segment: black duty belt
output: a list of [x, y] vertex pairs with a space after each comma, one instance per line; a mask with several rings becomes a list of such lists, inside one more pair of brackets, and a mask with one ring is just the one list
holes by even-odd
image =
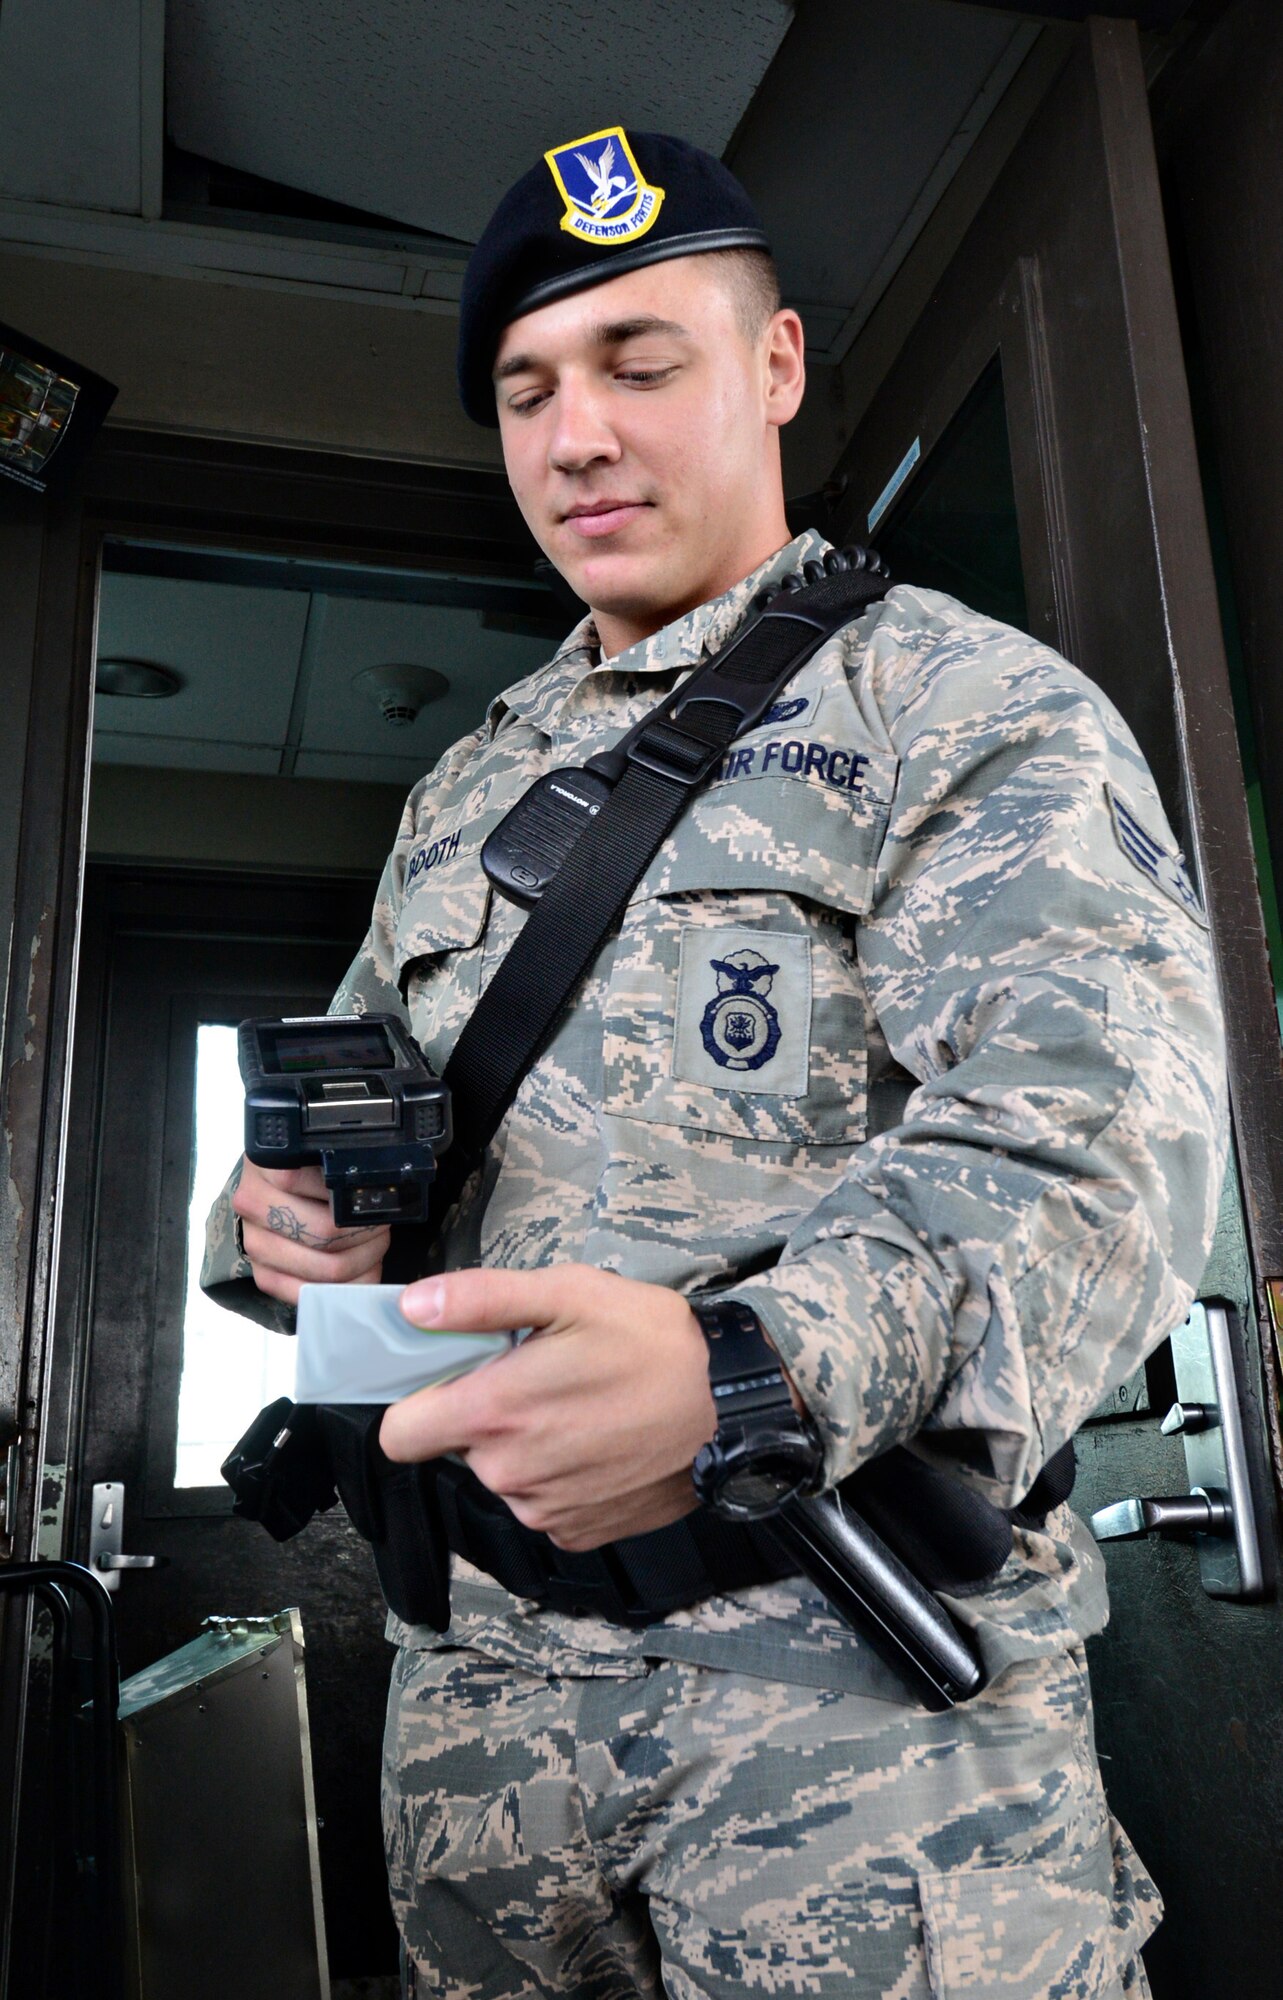
[[[450, 1621], [449, 1550], [485, 1571], [515, 1595], [571, 1616], [595, 1615], [622, 1626], [643, 1627], [701, 1599], [798, 1574], [798, 1559], [761, 1525], [749, 1527], [723, 1520], [702, 1506], [670, 1526], [580, 1554], [561, 1550], [545, 1535], [520, 1524], [508, 1507], [457, 1460], [398, 1465], [387, 1458], [377, 1440], [383, 1409], [367, 1405], [307, 1407], [282, 1398], [262, 1411], [223, 1466], [237, 1493], [236, 1512], [262, 1522], [278, 1541], [287, 1539], [341, 1497], [349, 1518], [372, 1547], [383, 1593], [397, 1617], [443, 1631]], [[928, 1591], [963, 1591], [990, 1581], [1011, 1553], [1013, 1523], [1036, 1527], [1073, 1489], [1073, 1445], [1066, 1445], [1048, 1463], [1021, 1509], [1004, 1513], [901, 1447], [864, 1465], [842, 1485], [843, 1499]]]

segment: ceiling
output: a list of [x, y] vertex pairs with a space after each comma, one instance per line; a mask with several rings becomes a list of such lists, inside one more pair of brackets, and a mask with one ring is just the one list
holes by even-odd
[[571, 0], [533, 9], [503, 0], [456, 0], [309, 0], [305, 35], [296, 11], [253, 0], [182, 0], [167, 7], [166, 86], [169, 132], [181, 148], [462, 243], [473, 243], [508, 183], [554, 143], [613, 123], [682, 131], [720, 156], [792, 21], [791, 0]]
[[[816, 352], [847, 344], [1040, 32], [1036, 24], [1002, 11], [928, 0], [708, 0], [565, 0], [536, 14], [510, 0], [470, 0], [462, 33], [460, 0], [310, 0], [305, 36], [296, 10], [255, 0], [181, 0], [165, 16], [165, 118], [171, 162], [205, 159], [224, 204], [243, 183], [247, 213], [208, 218], [259, 233], [274, 226], [374, 247], [420, 234], [459, 267], [499, 194], [551, 141], [616, 122], [679, 130], [733, 163], [760, 204], [790, 297], [804, 304]], [[100, 604], [99, 657], [142, 658], [174, 669], [183, 685], [170, 700], [98, 695], [94, 753], [99, 763], [409, 786], [480, 713], [489, 697], [545, 660], [567, 616], [547, 601], [542, 622], [522, 635], [492, 589], [486, 604], [450, 603], [445, 579], [420, 578], [422, 602], [404, 602], [404, 578], [382, 598], [337, 572], [307, 580], [268, 564], [135, 549], [108, 559]], [[413, 662], [445, 672], [451, 690], [405, 727], [391, 727], [355, 680], [366, 667]], [[509, 607], [530, 614], [530, 580], [513, 580]]]
[[[491, 697], [544, 662], [568, 620], [548, 593], [543, 619], [529, 617], [541, 597], [526, 579], [471, 588], [485, 604], [405, 601], [410, 590], [425, 598], [465, 598], [470, 592], [452, 578], [386, 576], [387, 598], [378, 597], [378, 572], [308, 574], [309, 589], [269, 562], [160, 551], [169, 559], [154, 562], [148, 550], [132, 549], [133, 570], [105, 567], [99, 599], [98, 659], [141, 659], [176, 671], [183, 685], [177, 695], [162, 699], [96, 695], [93, 754], [95, 762], [326, 780], [388, 783], [409, 789], [451, 743], [477, 725]], [[387, 723], [367, 690], [353, 684], [357, 674], [392, 663], [430, 667], [447, 677], [450, 689], [406, 726]], [[238, 581], [238, 569], [256, 580]]]
[[[358, 301], [385, 310], [455, 313], [465, 257], [498, 194], [550, 145], [615, 122], [682, 132], [731, 161], [759, 203], [775, 245], [789, 302], [802, 309], [814, 357], [840, 363], [1022, 66], [1045, 83], [1089, 0], [546, 0], [540, 9], [512, 0], [224, 0], [41, 0], [40, 6], [0, 6], [0, 242], [44, 255]], [[1193, 0], [1093, 0], [1094, 11], [1129, 15], [1170, 36]], [[58, 48], [59, 90], [48, 91], [49, 47]]]
[[774, 248], [786, 296], [803, 311], [811, 350], [835, 361], [845, 353], [1038, 37], [1038, 26], [1004, 13], [933, 0], [809, 0], [794, 31], [785, 41], [729, 154], [730, 163], [753, 195]]
[[[42, 0], [42, 7], [0, 7], [0, 239], [47, 254], [360, 301], [368, 309], [454, 313], [465, 256], [499, 193], [549, 145], [614, 122], [681, 131], [731, 162], [758, 203], [776, 250], [787, 299], [802, 308], [814, 357], [841, 362], [1022, 66], [1064, 48], [1079, 0], [979, 3], [950, 0], [552, 0], [540, 9], [504, 0], [199, 0]], [[532, 603], [529, 577], [469, 603], [443, 578], [421, 578], [417, 601], [336, 575], [317, 577], [138, 559], [108, 567], [102, 583], [100, 652], [168, 664], [185, 683], [170, 701], [99, 697], [94, 746], [100, 762], [411, 784], [492, 695], [545, 659], [564, 614]], [[439, 667], [452, 687], [405, 729], [393, 729], [352, 681], [362, 669], [394, 660]], [[1188, 0], [1099, 5], [1169, 29]], [[60, 49], [60, 91], [46, 90], [50, 41]]]
[[536, 13], [507, 0], [470, 0], [467, 34], [460, 34], [460, 0], [310, 0], [306, 38], [291, 11], [252, 0], [183, 0], [166, 12], [166, 115], [169, 138], [186, 153], [423, 233], [436, 245], [471, 246], [502, 191], [552, 143], [614, 123], [678, 131], [731, 162], [759, 204], [776, 251], [787, 298], [804, 309], [812, 352], [836, 360], [849, 344], [1039, 34], [1038, 24], [1007, 11], [946, 0], [801, 0], [706, 0], [567, 0]]

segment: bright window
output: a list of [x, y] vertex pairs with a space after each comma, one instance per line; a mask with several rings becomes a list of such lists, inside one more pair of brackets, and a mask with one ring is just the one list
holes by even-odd
[[188, 1225], [183, 1350], [174, 1484], [180, 1488], [221, 1486], [220, 1464], [259, 1409], [279, 1396], [293, 1394], [294, 1344], [292, 1338], [262, 1328], [210, 1300], [199, 1287], [207, 1215], [243, 1145], [243, 1092], [236, 1054], [237, 1030], [233, 1025], [202, 1023], [197, 1029], [193, 1177]]

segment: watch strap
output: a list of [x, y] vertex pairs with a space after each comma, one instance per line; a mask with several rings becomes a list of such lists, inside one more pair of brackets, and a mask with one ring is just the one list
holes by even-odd
[[792, 1399], [778, 1354], [766, 1337], [755, 1312], [736, 1300], [718, 1301], [688, 1300], [704, 1334], [708, 1351], [709, 1378], [719, 1425], [764, 1411], [793, 1410]]

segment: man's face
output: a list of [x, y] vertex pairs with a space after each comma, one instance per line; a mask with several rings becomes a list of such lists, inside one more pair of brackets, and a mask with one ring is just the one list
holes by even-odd
[[544, 552], [596, 614], [603, 645], [611, 653], [730, 587], [787, 540], [779, 472], [778, 426], [792, 415], [802, 394], [801, 337], [795, 314], [779, 314], [756, 343], [747, 337], [728, 286], [711, 257], [673, 259], [631, 272], [523, 316], [504, 329], [495, 363], [497, 407], [508, 476], [523, 515]]

